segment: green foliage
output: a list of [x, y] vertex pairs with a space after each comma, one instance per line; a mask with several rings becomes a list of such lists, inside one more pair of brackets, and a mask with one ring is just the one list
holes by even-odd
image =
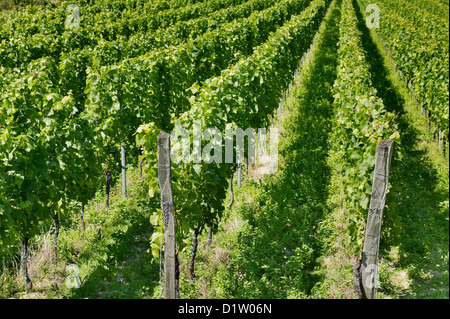
[[311, 56], [311, 63], [300, 69], [301, 86], [295, 86], [284, 106], [289, 110], [282, 123], [283, 138], [280, 143], [281, 164], [275, 176], [267, 176], [259, 184], [247, 181], [237, 191], [233, 211], [225, 215], [226, 225], [242, 218], [242, 222], [236, 233], [225, 230], [227, 237], [220, 242], [223, 247], [229, 247], [230, 255], [228, 263], [218, 269], [213, 279], [215, 291], [220, 298], [296, 298], [323, 297], [323, 293], [317, 285], [321, 277], [316, 273], [318, 256], [322, 255], [323, 241], [331, 236], [322, 220], [328, 212], [325, 203], [329, 174], [326, 165], [327, 143], [332, 127], [330, 123], [333, 97], [330, 89], [335, 77], [337, 32], [335, 26], [339, 20], [339, 4], [330, 5], [330, 11], [319, 30]]
[[[163, 241], [158, 194], [156, 138], [161, 130], [171, 131], [176, 122], [190, 132], [195, 119], [204, 127], [217, 127], [222, 133], [229, 128], [266, 127], [280, 100], [280, 92], [285, 89], [325, 15], [330, 0], [213, 0], [116, 0], [98, 1], [76, 0], [46, 7], [34, 6], [4, 14], [0, 26], [0, 248], [3, 255], [25, 237], [32, 237], [52, 227], [52, 215], [60, 214], [63, 227], [59, 239], [59, 255], [62, 263], [81, 263], [83, 289], [63, 292], [68, 297], [140, 298], [157, 296], [156, 261]], [[216, 268], [218, 273], [200, 269], [200, 273], [214, 278], [215, 294], [220, 297], [265, 298], [301, 298], [328, 294], [315, 269], [323, 248], [330, 246], [332, 228], [324, 217], [327, 199], [344, 211], [347, 243], [354, 252], [361, 246], [370, 193], [376, 145], [382, 139], [395, 139], [398, 153], [400, 137], [396, 117], [373, 84], [376, 74], [363, 47], [354, 8], [350, 1], [344, 0], [341, 21], [338, 25], [340, 32], [337, 55], [333, 26], [328, 22], [329, 51], [323, 43], [318, 56], [321, 66], [305, 71], [313, 73], [299, 95], [302, 112], [287, 120], [288, 137], [281, 143], [282, 171], [259, 186], [246, 185], [253, 202], [239, 204], [234, 212], [244, 220], [242, 227], [229, 241], [234, 250], [227, 261]], [[420, 0], [400, 2], [384, 0], [379, 3], [382, 11], [379, 33], [383, 36], [402, 74], [413, 81], [413, 93], [432, 113], [433, 120], [448, 133], [448, 5]], [[434, 237], [448, 233], [448, 202], [442, 202], [440, 195], [429, 190], [429, 198], [416, 201], [420, 208], [432, 204], [430, 210], [423, 214], [407, 199], [418, 197], [397, 183], [391, 192], [409, 195], [399, 203], [388, 202], [387, 209], [391, 212], [383, 232], [392, 243], [408, 226], [422, 237], [406, 236], [401, 248], [413, 265], [410, 269], [411, 278], [422, 287], [448, 281], [448, 273], [438, 267], [436, 276], [425, 269], [424, 258], [449, 265], [445, 245], [430, 247]], [[172, 172], [177, 218], [177, 241], [180, 252], [189, 244], [191, 231], [212, 226], [214, 233], [220, 228], [219, 217], [223, 219], [228, 182], [234, 168], [232, 164], [173, 163]], [[108, 213], [104, 211], [102, 190], [98, 187], [104, 180], [102, 164], [116, 176], [119, 171], [119, 147], [124, 144], [131, 155], [136, 144], [144, 147], [148, 179], [134, 185], [127, 201], [118, 201]], [[395, 295], [395, 278], [388, 263], [382, 263], [382, 294]], [[67, 4], [79, 5], [81, 13], [80, 28], [66, 28]], [[0, 294], [17, 289], [8, 272], [2, 272]], [[195, 297], [198, 285], [181, 276], [182, 294]], [[86, 205], [88, 227], [82, 234], [78, 229], [80, 204]], [[130, 247], [135, 247], [140, 263], [130, 262]], [[408, 163], [407, 167], [426, 176], [421, 166]], [[344, 264], [343, 275], [352, 276]], [[202, 148], [211, 141], [202, 137]], [[208, 258], [200, 251], [199, 260]], [[440, 296], [441, 291], [427, 295]], [[340, 194], [327, 194], [330, 189]]]
[[[224, 135], [227, 128], [236, 127], [244, 128], [251, 127], [265, 127], [268, 123], [268, 115], [273, 113], [278, 105], [281, 90], [287, 86], [299, 62], [298, 58], [308, 47], [325, 13], [327, 5], [327, 1], [315, 1], [298, 16], [294, 16], [271, 36], [267, 42], [255, 48], [252, 55], [242, 59], [232, 67], [222, 71], [220, 76], [207, 80], [202, 87], [193, 86], [191, 90], [193, 94], [188, 110], [177, 117], [175, 123], [191, 132], [195, 121], [199, 121], [201, 128], [215, 127]], [[227, 181], [232, 172], [233, 164], [221, 163], [186, 163], [181, 161], [172, 165], [172, 175], [174, 195], [176, 201], [177, 223], [179, 223], [177, 240], [180, 250], [185, 246], [185, 240], [191, 231], [209, 226], [216, 227], [218, 219], [222, 214], [224, 208], [223, 203], [226, 195]], [[157, 171], [157, 161], [155, 147], [156, 137], [159, 126], [154, 124], [140, 126], [141, 139], [148, 148], [146, 158], [152, 173]], [[161, 235], [153, 237], [153, 246], [156, 250], [161, 239]], [[292, 1], [284, 1], [274, 8], [281, 10]], [[152, 190], [156, 188], [157, 181], [153, 178]], [[203, 147], [210, 140], [201, 140]], [[224, 139], [222, 135], [221, 144], [224, 148]], [[298, 9], [302, 8], [299, 2]]]
[[[116, 66], [104, 66], [105, 73], [110, 77], [88, 81], [88, 66], [97, 69], [106, 64], [119, 62], [126, 55], [138, 55], [147, 50], [150, 44], [157, 46], [187, 35], [166, 36], [164, 26], [151, 42], [146, 41], [137, 51], [136, 42], [143, 37], [130, 39], [123, 48], [115, 46], [133, 33], [147, 32], [155, 20], [158, 30], [163, 23], [180, 27], [183, 20], [224, 8], [210, 19], [222, 22], [229, 21], [223, 13], [230, 12], [229, 19], [248, 16], [252, 9], [265, 9], [274, 1], [253, 1], [238, 8], [231, 6], [243, 1], [231, 0], [187, 4], [182, 1], [167, 3], [164, 11], [155, 8], [166, 1], [147, 3], [140, 1], [123, 1], [93, 2], [89, 5], [84, 1], [75, 2], [82, 9], [80, 28], [66, 29], [64, 23], [67, 13], [63, 5], [44, 12], [32, 6], [15, 13], [0, 30], [1, 47], [0, 51], [1, 71], [2, 95], [2, 113], [0, 125], [2, 136], [2, 171], [0, 182], [2, 192], [0, 208], [2, 237], [1, 244], [13, 244], [18, 236], [32, 236], [39, 231], [37, 226], [68, 205], [72, 199], [86, 204], [98, 187], [99, 178], [102, 174], [101, 163], [108, 163], [107, 168], [115, 175], [118, 171], [118, 149], [120, 144], [134, 144], [133, 136], [139, 122], [161, 112], [144, 112], [144, 108], [130, 108], [142, 104], [142, 98], [159, 110], [170, 101], [163, 97], [159, 104], [145, 99], [151, 92], [145, 82], [155, 85], [165, 84], [164, 91], [179, 92], [185, 84], [168, 79], [168, 73], [163, 78], [129, 59], [125, 61], [124, 68], [127, 72], [127, 86], [121, 88]], [[166, 64], [164, 60], [167, 50], [161, 50], [140, 60], [155, 59], [149, 66], [158, 73]], [[188, 27], [198, 33], [218, 27], [219, 23], [203, 23], [199, 20]], [[180, 64], [189, 65], [190, 61], [178, 56], [179, 60], [167, 72], [174, 72]], [[148, 71], [151, 77], [140, 78], [140, 84], [133, 80]], [[134, 9], [138, 9], [151, 14], [135, 16]], [[101, 95], [103, 104], [98, 105], [97, 100]], [[104, 90], [112, 91], [112, 95], [106, 96]], [[123, 19], [116, 19], [119, 11]]]
[[384, 139], [395, 140], [398, 148], [399, 134], [394, 120], [396, 115], [387, 111], [381, 98], [377, 97], [377, 93], [372, 85], [370, 69], [363, 50], [361, 40], [361, 33], [358, 29], [354, 8], [350, 1], [343, 0], [343, 16], [340, 24], [339, 57], [338, 76], [334, 85], [335, 123], [331, 145], [333, 162], [340, 177], [345, 196], [343, 200], [346, 211], [345, 215], [348, 221], [348, 240], [353, 242], [355, 251], [359, 250], [364, 238], [363, 234], [370, 196], [372, 189], [373, 172], [377, 144]]
[[[377, 3], [380, 8], [380, 28], [376, 31], [383, 39], [386, 46], [390, 50], [393, 60], [397, 63], [400, 74], [405, 78], [412, 81], [412, 90], [419, 104], [424, 103], [424, 108], [431, 112], [431, 119], [443, 132], [443, 136], [448, 136], [449, 110], [449, 36], [448, 7], [447, 5], [445, 17], [435, 15], [426, 11], [425, 8], [436, 8], [440, 5], [433, 1], [419, 6], [413, 3], [384, 0]], [[365, 5], [370, 2], [362, 1]]]
[[63, 227], [60, 236], [60, 258], [68, 264], [73, 263], [79, 267], [82, 285], [80, 289], [68, 289], [63, 291], [65, 298], [143, 298], [152, 296], [153, 289], [157, 289], [158, 272], [156, 259], [152, 258], [149, 251], [148, 236], [153, 230], [148, 218], [158, 205], [155, 199], [148, 199], [147, 192], [148, 183], [139, 177], [138, 171], [135, 167], [129, 171], [129, 196], [128, 200], [122, 200], [117, 188], [113, 190], [112, 200], [113, 204], [108, 212], [104, 211], [102, 191], [98, 193], [96, 197], [85, 207], [85, 214], [86, 230], [82, 231]]

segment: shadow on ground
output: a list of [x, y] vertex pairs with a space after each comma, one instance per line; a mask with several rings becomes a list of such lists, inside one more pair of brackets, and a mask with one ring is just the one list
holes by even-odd
[[[365, 20], [360, 11], [356, 10], [359, 22], [358, 27], [363, 34], [362, 40], [364, 49], [367, 53], [367, 59], [371, 66], [373, 84], [377, 91], [378, 96], [382, 98], [388, 111], [399, 113], [397, 120], [401, 136], [402, 159], [393, 158], [390, 176], [391, 191], [388, 195], [387, 208], [384, 215], [382, 240], [380, 250], [381, 255], [387, 256], [392, 247], [398, 247], [397, 257], [393, 260], [394, 266], [408, 270], [409, 289], [395, 292], [395, 287], [390, 292], [388, 287], [386, 293], [391, 294], [397, 293], [399, 297], [408, 298], [418, 297], [425, 298], [448, 298], [449, 277], [448, 273], [449, 231], [449, 221], [448, 200], [449, 196], [448, 177], [438, 171], [444, 168], [438, 168], [435, 161], [429, 161], [422, 142], [425, 132], [420, 131], [406, 114], [405, 100], [398, 89], [399, 82], [395, 84], [390, 80], [388, 72], [384, 64], [384, 57], [375, 44], [369, 30], [365, 24]], [[354, 8], [359, 8], [357, 1], [353, 0]]]

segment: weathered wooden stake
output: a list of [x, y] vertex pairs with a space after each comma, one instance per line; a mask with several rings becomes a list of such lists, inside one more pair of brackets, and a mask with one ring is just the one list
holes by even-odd
[[84, 213], [84, 209], [85, 205], [83, 204], [81, 204], [81, 217], [80, 215], [81, 223], [81, 228], [84, 232], [85, 228]]
[[123, 145], [121, 147], [121, 159], [122, 177], [122, 191], [123, 199], [125, 199], [127, 198], [126, 179], [126, 158], [125, 149]]
[[238, 161], [237, 166], [238, 164], [237, 179], [237, 186], [241, 186], [241, 177], [242, 173], [241, 162], [240, 156], [238, 153]]
[[228, 207], [232, 207], [234, 200], [233, 183], [233, 181], [234, 171], [230, 178], [229, 183], [230, 199], [230, 206]]
[[158, 137], [158, 172], [159, 184], [161, 195], [161, 207], [163, 215], [164, 225], [164, 299], [175, 299], [177, 295], [176, 294], [176, 251], [175, 228], [175, 214], [174, 209], [172, 188], [171, 173], [170, 144], [170, 135], [162, 130]]
[[109, 204], [110, 186], [112, 178], [111, 173], [110, 171], [106, 169], [106, 166], [103, 166], [104, 172], [106, 177], [106, 181], [105, 194], [106, 192], [105, 201], [105, 210], [108, 211], [109, 209]]
[[32, 288], [32, 282], [28, 275], [27, 260], [28, 240], [27, 236], [22, 239], [21, 246], [21, 272], [24, 276], [25, 277], [26, 289], [27, 294]]
[[428, 114], [428, 131], [432, 130], [431, 129], [431, 111], [429, 111]]
[[377, 147], [372, 193], [369, 206], [369, 210], [365, 233], [364, 245], [362, 251], [361, 270], [362, 298], [367, 299], [375, 299], [376, 295], [378, 268], [378, 256], [380, 241], [382, 218], [388, 188], [388, 184], [391, 160], [393, 151], [394, 141], [390, 140], [384, 140], [379, 143]]
[[438, 147], [440, 151], [441, 148], [441, 137], [442, 133], [440, 129], [438, 129]]
[[207, 246], [208, 250], [211, 246], [212, 240], [212, 226], [209, 226], [208, 229], [208, 233]]
[[[139, 171], [140, 177], [142, 177], [143, 171], [143, 160], [141, 160], [143, 159], [139, 160]], [[139, 148], [139, 155], [142, 156], [143, 154], [143, 149], [141, 145]]]
[[55, 260], [58, 260], [58, 250], [57, 246], [58, 242], [58, 239], [60, 228], [59, 214], [57, 212], [54, 217], [55, 232], [54, 233], [54, 246]]
[[246, 172], [246, 176], [248, 177], [249, 171], [249, 161], [247, 157], [244, 158]]

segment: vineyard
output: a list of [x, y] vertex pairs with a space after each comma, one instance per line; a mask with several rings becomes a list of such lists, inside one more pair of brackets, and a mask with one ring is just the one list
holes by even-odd
[[[96, 0], [10, 2], [0, 4], [0, 196], [0, 298], [111, 298], [156, 299], [165, 297], [167, 241], [173, 238], [177, 298], [248, 298], [252, 299], [361, 298], [357, 266], [363, 258], [378, 175], [374, 172], [381, 141], [393, 141], [387, 197], [381, 208], [382, 224], [378, 259], [377, 298], [449, 298], [449, 176], [449, 2], [438, 0]], [[171, 133], [172, 161], [161, 163], [161, 132]], [[276, 147], [269, 156], [256, 158], [249, 145], [256, 143], [259, 151], [266, 143]], [[164, 199], [167, 183], [161, 180], [161, 170], [168, 170], [172, 200]], [[173, 235], [167, 236], [170, 208], [175, 215]], [[239, 131], [245, 131], [245, 150], [237, 146]]]

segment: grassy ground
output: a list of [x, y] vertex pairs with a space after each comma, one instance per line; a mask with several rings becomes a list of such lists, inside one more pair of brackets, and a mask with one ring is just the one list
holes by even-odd
[[[449, 298], [449, 292], [449, 177], [448, 152], [444, 157], [438, 147], [436, 141], [417, 105], [408, 92], [406, 84], [394, 69], [393, 64], [374, 30], [370, 30], [365, 26], [363, 12], [357, 12], [359, 19], [359, 27], [363, 34], [363, 43], [372, 69], [374, 85], [388, 110], [399, 113], [398, 122], [401, 135], [401, 150], [404, 157], [393, 162], [390, 181], [391, 187], [385, 215], [383, 238], [381, 245], [381, 279], [385, 281], [381, 291], [381, 296], [396, 298]], [[354, 0], [355, 7], [359, 6]]]
[[[330, 91], [336, 76], [336, 45], [338, 38], [339, 5], [337, 3], [313, 47], [310, 65], [300, 74], [301, 85], [291, 91], [284, 113], [275, 124], [281, 130], [280, 165], [277, 175], [264, 177], [259, 184], [253, 181], [254, 174], [259, 169], [250, 167], [249, 177], [240, 188], [235, 188], [235, 202], [233, 208], [229, 209], [218, 233], [213, 238], [212, 249], [206, 249], [206, 233], [202, 236], [197, 265], [197, 280], [193, 282], [185, 278], [184, 295], [196, 298], [357, 298], [353, 285], [354, 278], [352, 269], [356, 256], [346, 237], [346, 223], [340, 201], [344, 194], [337, 179], [330, 179], [331, 159], [327, 159], [327, 136], [332, 128], [330, 121], [333, 98]], [[371, 66], [374, 85], [389, 111], [397, 112], [402, 144], [396, 146], [391, 170], [390, 187], [383, 222], [380, 256], [380, 285], [377, 298], [449, 298], [448, 255], [449, 257], [448, 154], [443, 157], [424, 119], [408, 92], [404, 81], [400, 79], [374, 31], [366, 29], [364, 13], [358, 12], [359, 27], [363, 34], [363, 46]]]
[[219, 232], [213, 238], [212, 247], [209, 251], [200, 247], [197, 268], [198, 278], [195, 283], [191, 282], [190, 297], [239, 298], [295, 298], [322, 297], [326, 294], [316, 284], [321, 282], [321, 275], [317, 270], [320, 266], [317, 261], [319, 256], [323, 253], [323, 230], [322, 223], [327, 210], [326, 204], [329, 176], [326, 164], [327, 144], [327, 137], [331, 129], [330, 122], [333, 98], [331, 90], [336, 74], [336, 45], [339, 33], [337, 25], [340, 18], [339, 7], [337, 3], [327, 16], [316, 39], [306, 67], [300, 71], [300, 75], [285, 104], [283, 114], [274, 122], [280, 133], [279, 158], [278, 171], [273, 175], [266, 175], [259, 183], [253, 180], [259, 180], [259, 167], [251, 167], [242, 187], [235, 187], [235, 201], [232, 209], [228, 210]]
[[[145, 176], [140, 178], [138, 169], [132, 168], [127, 171], [128, 194], [127, 199], [123, 201], [119, 183], [112, 189], [110, 199], [110, 211], [104, 209], [104, 191], [100, 190], [97, 195], [85, 208], [85, 231], [81, 230], [79, 215], [79, 206], [74, 207], [70, 214], [60, 216], [61, 228], [58, 243], [58, 260], [55, 259], [52, 228], [32, 240], [30, 249], [29, 266], [29, 275], [33, 283], [33, 291], [27, 294], [24, 291], [24, 281], [16, 266], [0, 275], [0, 298], [153, 298], [159, 296], [159, 260], [153, 258], [149, 250], [149, 239], [152, 233], [152, 227], [149, 221], [149, 217], [159, 204], [154, 200], [148, 200], [148, 190]], [[66, 283], [68, 276], [67, 267], [72, 264], [77, 266], [82, 287], [78, 289], [69, 289]]]
[[[338, 180], [332, 178], [332, 159], [328, 158], [328, 137], [332, 130], [333, 100], [331, 89], [336, 77], [338, 31], [341, 1], [335, 0], [321, 27], [305, 66], [300, 70], [281, 115], [276, 118], [274, 125], [279, 131], [280, 144], [278, 169], [275, 175], [261, 175], [265, 164], [251, 165], [244, 173], [243, 185], [239, 188], [234, 181], [234, 204], [227, 209], [208, 249], [206, 231], [200, 235], [196, 264], [196, 281], [189, 278], [189, 248], [180, 253], [180, 282], [181, 298], [355, 298], [352, 267], [356, 256], [346, 240], [346, 225], [339, 199], [344, 195]], [[407, 90], [405, 83], [397, 74], [374, 30], [365, 28], [363, 12], [358, 12], [359, 27], [363, 34], [363, 43], [373, 74], [373, 83], [388, 109], [397, 113], [402, 145], [396, 145], [391, 171], [389, 192], [383, 221], [380, 257], [380, 277], [379, 298], [449, 298], [449, 194], [448, 155], [442, 156], [424, 119]], [[54, 260], [53, 227], [48, 227], [30, 243], [29, 273], [34, 287], [32, 292], [25, 294], [23, 278], [18, 275], [18, 252], [10, 252], [12, 260], [0, 275], [0, 298], [160, 298], [160, 260], [151, 256], [149, 242], [152, 232], [149, 216], [159, 207], [158, 195], [149, 200], [146, 179], [140, 177], [137, 168], [129, 168], [128, 173], [128, 198], [122, 201], [119, 182], [112, 189], [110, 211], [104, 210], [104, 193], [102, 189], [85, 208], [86, 229], [82, 231], [79, 225], [79, 206], [74, 206], [71, 214], [61, 216], [62, 227], [58, 246], [59, 260]], [[78, 266], [81, 289], [67, 288], [67, 267], [72, 264]]]
[[113, 193], [110, 211], [106, 212], [104, 208], [104, 200], [102, 194], [87, 210], [93, 212], [86, 217], [87, 230], [80, 236], [77, 230], [67, 234], [67, 243], [60, 243], [66, 251], [66, 256], [75, 253], [76, 257], [67, 259], [66, 263], [74, 263], [79, 267], [82, 284], [80, 289], [72, 289], [63, 295], [68, 298], [148, 298], [152, 297], [157, 287], [159, 279], [159, 266], [149, 251], [149, 239], [153, 230], [148, 218], [160, 203], [148, 199], [148, 192], [145, 177], [139, 179], [138, 170], [133, 169], [128, 172], [127, 181], [127, 200], [121, 200], [120, 183]]

